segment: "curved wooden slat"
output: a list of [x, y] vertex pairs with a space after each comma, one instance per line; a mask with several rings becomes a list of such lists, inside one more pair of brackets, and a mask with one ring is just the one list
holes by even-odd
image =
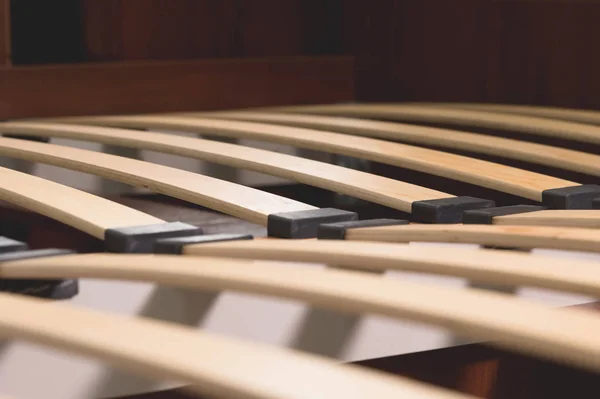
[[563, 120], [578, 123], [583, 123], [595, 125], [600, 125], [600, 112], [596, 110], [557, 107], [538, 106], [532, 105], [502, 104], [490, 103], [419, 103], [416, 105], [428, 105], [479, 110], [514, 114]]
[[[237, 290], [304, 301], [314, 305], [352, 313], [373, 313], [437, 325], [476, 339], [491, 341], [493, 345], [553, 359], [595, 371], [600, 371], [600, 319], [591, 314], [565, 309], [553, 309], [509, 296], [476, 290], [463, 290], [418, 284], [351, 271], [320, 270], [214, 259], [210, 258], [89, 254], [88, 255], [28, 260], [13, 262], [14, 269], [37, 263], [39, 271], [46, 264], [46, 271], [62, 265], [62, 273], [77, 274], [77, 269], [87, 276], [117, 276], [124, 278], [160, 279], [171, 284], [179, 284], [216, 290]], [[178, 348], [185, 348], [191, 357], [207, 357], [205, 352], [198, 352], [183, 344]], [[87, 326], [83, 329], [102, 336], [105, 330]], [[340, 254], [329, 258], [336, 261], [348, 255]], [[179, 339], [177, 334], [167, 339], [172, 342]], [[66, 323], [58, 323], [56, 330], [60, 331]], [[354, 243], [332, 242], [351, 247]], [[143, 334], [130, 334], [140, 339]], [[11, 265], [7, 263], [2, 265], [3, 270]], [[52, 319], [51, 315], [44, 315], [44, 319]], [[284, 367], [286, 375], [292, 371]], [[267, 240], [288, 242], [291, 240]]]
[[397, 378], [354, 366], [336, 364], [324, 358], [254, 343], [249, 343], [173, 324], [145, 319], [111, 315], [95, 311], [0, 293], [0, 333], [4, 337], [24, 340], [99, 359], [131, 372], [161, 379], [171, 379], [189, 384], [189, 390], [212, 397], [306, 399], [339, 397], [350, 398], [379, 397], [386, 398], [458, 399], [466, 396], [401, 378]]
[[353, 137], [350, 141], [347, 135], [307, 129], [295, 128], [250, 122], [162, 115], [144, 115], [140, 116], [115, 116], [81, 117], [60, 120], [80, 123], [141, 128], [157, 128], [230, 137], [268, 141], [341, 154], [411, 169], [462, 181], [542, 202], [542, 191], [550, 189], [577, 186], [577, 183], [502, 165], [448, 153], [421, 148], [409, 145], [361, 137]]
[[71, 226], [100, 239], [104, 239], [104, 234], [107, 229], [162, 223], [161, 219], [152, 216], [109, 200], [57, 183], [48, 180], [5, 168], [0, 168], [0, 199], [14, 204], [51, 218]]
[[486, 128], [560, 138], [591, 143], [600, 143], [600, 127], [584, 124], [545, 118], [512, 114], [503, 114], [470, 109], [459, 109], [441, 106], [437, 107], [430, 104], [422, 105], [395, 103], [371, 103], [369, 104], [345, 104], [323, 105], [288, 107], [277, 108], [277, 111], [359, 117], [377, 118], [409, 122], [438, 123], [463, 127], [468, 126], [479, 128]]
[[274, 213], [318, 209], [313, 206], [245, 186], [178, 169], [147, 162], [91, 151], [18, 139], [0, 138], [0, 155], [58, 166], [96, 175], [135, 186], [142, 187], [216, 210], [262, 225], [267, 225], [268, 215]]
[[505, 247], [538, 248], [595, 252], [600, 252], [600, 231], [596, 230], [577, 228], [545, 227], [505, 225], [434, 225], [412, 224], [401, 226], [386, 226], [366, 228], [349, 229], [346, 233], [346, 239], [364, 241], [401, 242], [419, 241], [434, 242], [466, 243]]
[[568, 227], [593, 228], [595, 229], [600, 228], [600, 210], [558, 210], [552, 209], [511, 215], [495, 216], [492, 219], [492, 224], [503, 225], [549, 226], [562, 227]]
[[431, 127], [354, 118], [290, 113], [272, 113], [253, 111], [226, 111], [213, 114], [223, 118], [266, 123], [272, 123], [287, 126], [325, 130], [349, 134], [395, 140], [416, 144], [431, 145], [438, 147], [461, 150], [477, 153], [499, 156], [504, 158], [524, 161], [593, 175], [600, 176], [600, 156], [583, 152], [529, 142]]
[[339, 267], [380, 272], [387, 270], [402, 270], [426, 273], [433, 273], [465, 278], [495, 285], [528, 285], [571, 292], [598, 297], [600, 284], [600, 271], [596, 262], [557, 258], [535, 254], [496, 250], [471, 250], [447, 247], [436, 247], [434, 251], [412, 246], [370, 241], [346, 241], [337, 240], [295, 241], [276, 239], [240, 241], [199, 245], [191, 245], [185, 248], [184, 254], [195, 256], [218, 256], [242, 259], [255, 259], [285, 261], [327, 263]]
[[292, 180], [338, 192], [404, 211], [410, 212], [413, 201], [453, 197], [452, 195], [388, 178], [330, 164], [284, 154], [237, 145], [202, 139], [147, 132], [136, 132], [129, 130], [91, 126], [36, 122], [0, 122], [0, 132], [49, 137], [56, 137], [97, 142], [173, 154], [255, 171]]

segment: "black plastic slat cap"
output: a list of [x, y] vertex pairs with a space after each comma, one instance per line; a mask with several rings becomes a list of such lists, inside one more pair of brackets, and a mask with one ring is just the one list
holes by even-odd
[[542, 193], [542, 204], [551, 209], [593, 209], [593, 200], [600, 197], [600, 185], [590, 184], [544, 190]]
[[322, 208], [319, 209], [272, 214], [268, 216], [268, 223], [267, 228], [268, 236], [273, 237], [298, 239], [303, 238], [313, 238], [317, 236], [319, 225], [326, 223], [331, 223], [358, 220], [358, 213], [333, 208]]
[[3, 253], [7, 252], [20, 251], [26, 250], [28, 247], [26, 243], [15, 240], [5, 237], [0, 236], [0, 254]]
[[107, 252], [126, 253], [153, 253], [155, 242], [159, 239], [201, 235], [203, 232], [201, 228], [189, 224], [178, 222], [166, 222], [161, 224], [134, 226], [121, 228], [109, 229], [105, 230], [105, 248]]
[[487, 200], [468, 196], [454, 197], [441, 199], [427, 200], [413, 202], [411, 212], [413, 221], [420, 223], [451, 224], [449, 223], [461, 223], [463, 219], [463, 215], [465, 211], [473, 209], [490, 208], [495, 207], [495, 202], [491, 200]]
[[344, 240], [346, 235], [347, 230], [351, 229], [386, 226], [399, 225], [405, 225], [409, 223], [409, 220], [395, 219], [388, 219], [383, 218], [379, 219], [371, 219], [358, 221], [352, 221], [333, 223], [327, 223], [319, 226], [317, 238], [322, 239]]
[[[0, 281], [0, 292], [6, 292], [49, 299], [60, 300], [70, 299], [79, 293], [78, 279], [13, 279], [2, 278]], [[68, 255], [74, 253], [73, 251], [64, 249], [40, 249], [8, 252], [0, 254], [0, 262], [16, 261], [37, 258]]]
[[254, 236], [247, 234], [210, 234], [206, 235], [203, 235], [184, 237], [160, 239], [155, 242], [154, 252], [158, 254], [182, 254], [183, 250], [186, 245], [209, 243], [229, 241], [246, 240], [252, 240]]
[[510, 205], [512, 206], [507, 206], [469, 210], [465, 211], [463, 215], [463, 224], [493, 224], [493, 218], [497, 216], [503, 216], [540, 211], [548, 209], [546, 208], [548, 207], [532, 205]]

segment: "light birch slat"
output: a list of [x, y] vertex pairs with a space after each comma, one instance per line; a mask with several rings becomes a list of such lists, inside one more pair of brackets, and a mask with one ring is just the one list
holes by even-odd
[[464, 278], [488, 284], [513, 286], [528, 285], [594, 296], [598, 296], [600, 284], [600, 272], [596, 262], [570, 259], [564, 259], [521, 252], [482, 249], [474, 251], [460, 248], [436, 247], [434, 251], [408, 245], [365, 241], [309, 240], [258, 239], [251, 241], [236, 241], [185, 246], [183, 254], [193, 256], [215, 256], [242, 259], [253, 259], [334, 264], [338, 267], [374, 272], [381, 272], [387, 270], [400, 270], [447, 275]]
[[600, 228], [600, 210], [585, 210], [573, 209], [571, 210], [552, 209], [511, 215], [499, 216], [492, 217], [492, 224], [501, 225], [517, 225], [540, 226], [571, 227], [590, 228]]
[[463, 127], [468, 126], [479, 128], [485, 128], [559, 138], [591, 143], [600, 143], [600, 127], [592, 125], [538, 117], [510, 114], [503, 114], [470, 109], [458, 109], [440, 106], [396, 103], [379, 103], [357, 104], [343, 104], [285, 107], [273, 109], [282, 112], [294, 112], [330, 115], [375, 118], [408, 122], [439, 123]]
[[577, 183], [520, 169], [462, 156], [388, 141], [362, 137], [349, 137], [344, 134], [250, 122], [217, 119], [184, 117], [168, 115], [133, 115], [131, 116], [99, 116], [64, 118], [59, 121], [64, 122], [123, 127], [164, 129], [203, 134], [273, 142], [311, 149], [336, 153], [411, 169], [462, 181], [538, 201], [542, 201], [542, 191], [549, 189], [578, 186]]
[[406, 379], [393, 377], [354, 366], [337, 364], [324, 358], [259, 344], [246, 342], [203, 332], [197, 329], [153, 320], [112, 315], [67, 305], [1, 293], [0, 298], [0, 335], [7, 338], [24, 340], [85, 356], [91, 356], [133, 373], [161, 379], [171, 379], [191, 385], [185, 388], [197, 393], [217, 397], [280, 399], [306, 399], [339, 397], [350, 398], [378, 397], [387, 398], [457, 399], [468, 397]]
[[24, 173], [5, 168], [0, 168], [0, 199], [46, 216], [66, 224], [100, 239], [104, 239], [104, 233], [108, 229], [161, 223], [165, 222], [160, 219], [101, 197], [41, 178]]
[[427, 145], [491, 155], [500, 156], [504, 158], [524, 161], [593, 175], [600, 176], [600, 156], [588, 153], [524, 141], [438, 128], [423, 126], [355, 118], [289, 113], [272, 113], [256, 111], [225, 111], [214, 113], [216, 117], [264, 123], [271, 123], [286, 126], [324, 130], [355, 135], [402, 141], [414, 144]]
[[596, 110], [559, 107], [554, 107], [530, 105], [483, 103], [417, 103], [414, 105], [428, 105], [479, 110], [493, 112], [497, 112], [514, 114], [528, 116], [556, 119], [578, 123], [582, 123], [596, 125], [600, 125], [600, 112]]
[[[288, 298], [339, 311], [354, 313], [371, 313], [436, 325], [471, 338], [489, 341], [493, 345], [558, 361], [597, 372], [600, 371], [600, 319], [591, 314], [569, 309], [554, 309], [510, 296], [477, 290], [448, 288], [389, 279], [354, 271], [322, 270], [221, 259], [176, 256], [87, 254], [78, 256], [56, 257], [18, 261], [2, 264], [2, 270], [15, 269], [20, 265], [25, 268], [27, 264], [48, 265], [46, 271], [63, 263], [61, 274], [78, 274], [77, 269], [87, 276], [109, 276], [121, 278], [140, 278], [212, 290], [233, 290]], [[182, 344], [191, 357], [207, 358], [206, 353], [197, 352]], [[101, 335], [103, 329], [91, 323], [85, 330]], [[169, 342], [178, 341], [179, 336], [169, 336]], [[57, 323], [59, 332], [67, 323]], [[287, 375], [293, 373], [281, 364]], [[288, 240], [262, 240], [266, 242]], [[354, 243], [345, 243], [348, 248]], [[43, 318], [52, 318], [50, 313]]]
[[237, 145], [196, 138], [184, 137], [158, 133], [144, 132], [102, 127], [35, 122], [0, 122], [0, 132], [7, 132], [24, 135], [64, 138], [89, 141], [161, 152], [247, 169], [288, 179], [342, 193], [407, 212], [411, 212], [411, 206], [414, 201], [452, 197], [452, 195], [392, 179], [330, 164], [284, 154]]
[[428, 242], [466, 243], [504, 247], [533, 248], [539, 248], [576, 251], [600, 252], [600, 231], [596, 229], [524, 226], [506, 225], [434, 225], [413, 224], [401, 226], [389, 226], [349, 229], [346, 233], [346, 240], [389, 242], [409, 242], [413, 241]]
[[252, 222], [263, 225], [267, 224], [268, 215], [273, 213], [317, 209], [316, 207], [256, 189], [191, 172], [147, 162], [91, 151], [18, 139], [0, 138], [0, 155], [58, 166], [96, 175], [135, 186], [148, 188], [153, 191], [194, 203]]

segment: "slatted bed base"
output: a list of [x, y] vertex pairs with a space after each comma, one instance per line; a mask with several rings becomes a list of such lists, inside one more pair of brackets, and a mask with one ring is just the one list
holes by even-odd
[[[26, 248], [11, 234], [0, 242], [0, 281], [9, 293], [0, 294], [0, 305], [25, 309], [0, 319], [0, 329], [14, 336], [109, 360], [126, 369], [175, 379], [197, 393], [242, 397], [389, 397], [458, 398], [464, 395], [400, 378], [390, 378], [313, 357], [305, 371], [301, 350], [353, 362], [361, 358], [356, 348], [344, 354], [352, 334], [357, 342], [371, 342], [375, 336], [385, 337], [376, 344], [383, 355], [402, 353], [394, 328], [434, 327], [449, 332], [455, 342], [481, 342], [506, 351], [592, 374], [600, 372], [600, 323], [595, 314], [562, 306], [594, 301], [600, 294], [600, 276], [597, 272], [600, 210], [591, 209], [600, 201], [600, 187], [445, 152], [389, 141], [393, 138], [342, 128], [338, 134], [321, 130], [328, 126], [284, 126], [288, 121], [262, 120], [259, 111], [175, 115], [107, 116], [38, 121], [11, 121], [0, 124], [0, 131], [13, 136], [0, 138], [0, 155], [72, 169], [137, 186], [244, 221], [263, 230], [267, 234], [250, 234], [234, 229], [211, 235], [202, 223], [192, 224], [178, 216], [173, 220], [29, 175], [0, 168], [0, 198], [84, 235], [102, 244], [85, 255], [59, 248]], [[283, 343], [299, 351], [262, 350], [203, 332], [194, 336], [195, 329], [165, 330], [149, 321], [110, 318], [69, 305], [88, 298], [87, 286], [58, 305], [29, 297], [37, 295], [31, 282], [79, 281], [131, 286], [142, 283], [202, 292], [198, 306], [186, 301], [184, 312], [199, 312], [197, 317], [167, 316], [172, 320], [199, 327], [210, 312], [238, 326], [230, 331], [245, 337], [260, 318], [273, 334], [283, 317], [272, 310], [260, 317], [252, 314], [250, 295], [275, 303], [300, 302], [309, 315], [328, 315], [312, 325], [313, 344], [339, 341], [338, 350]], [[333, 193], [338, 192], [379, 204], [383, 217], [366, 217], [362, 212], [274, 193], [147, 162], [23, 139], [37, 136], [75, 139], [181, 155], [291, 179]], [[214, 141], [130, 130], [126, 128], [182, 130], [189, 133], [268, 141], [342, 154], [451, 179], [516, 196], [535, 204], [506, 206], [490, 198], [467, 198], [396, 178], [384, 177], [295, 157]], [[269, 384], [261, 368], [242, 373], [259, 359], [275, 359], [268, 369], [289, 372], [294, 380]], [[72, 325], [91, 326], [82, 334], [63, 335], [51, 318], [68, 317]], [[374, 316], [393, 319], [394, 325], [368, 333], [357, 326]], [[222, 353], [248, 353], [245, 364], [228, 370]], [[545, 290], [566, 300], [561, 304], [522, 294], [528, 290]], [[500, 293], [465, 285], [519, 287], [518, 293]], [[229, 295], [239, 296], [233, 313], [222, 310], [221, 300]], [[584, 165], [598, 160], [591, 155], [573, 167], [579, 172], [596, 173]], [[532, 146], [518, 156], [552, 151], [547, 147]], [[137, 333], [110, 347], [122, 329]], [[310, 327], [311, 317], [298, 324], [287, 316], [286, 326]], [[554, 161], [579, 155], [565, 150], [554, 154]], [[296, 115], [295, 109], [280, 109], [269, 115]], [[286, 342], [263, 333], [257, 335], [271, 343]], [[451, 134], [456, 143], [475, 137]], [[390, 209], [410, 217], [393, 218]], [[459, 286], [443, 287], [442, 281], [451, 281]], [[410, 105], [394, 105], [395, 109], [410, 110]], [[298, 383], [316, 380], [308, 389]], [[169, 344], [160, 346], [160, 338], [169, 337]], [[197, 362], [194, 348], [205, 356]], [[153, 339], [141, 340], [143, 330]], [[298, 372], [284, 366], [292, 361]], [[416, 137], [420, 131], [404, 128]], [[157, 313], [140, 313], [153, 319]], [[210, 367], [218, 358], [219, 369]]]

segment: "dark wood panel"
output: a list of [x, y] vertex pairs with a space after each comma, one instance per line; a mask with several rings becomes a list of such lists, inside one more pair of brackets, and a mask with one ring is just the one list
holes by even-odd
[[10, 0], [0, 0], [0, 65], [6, 65], [10, 64], [10, 58], [11, 60], [10, 51]]
[[113, 60], [143, 60], [190, 59], [219, 57], [311, 55], [341, 53], [339, 32], [342, 19], [342, 0], [332, 0], [325, 2], [298, 0], [106, 0], [100, 2], [93, 0], [84, 0], [83, 22], [86, 27], [86, 41], [90, 59], [98, 61]]
[[72, 66], [23, 67], [0, 69], [0, 119], [65, 115], [128, 113], [139, 112], [162, 112], [227, 108], [318, 102], [351, 101], [354, 97], [353, 86], [354, 78], [353, 61], [351, 57], [289, 57], [168, 62], [112, 63]]
[[600, 98], [595, 94], [600, 88], [600, 54], [594, 50], [595, 39], [600, 33], [600, 26], [597, 22], [600, 11], [600, 1], [516, 0], [457, 0], [441, 2], [436, 0], [382, 0], [377, 2], [357, 2], [353, 4], [352, 31], [362, 33], [356, 40], [358, 78], [357, 89], [359, 98], [366, 101], [479, 101], [545, 104], [593, 108], [600, 108]]

